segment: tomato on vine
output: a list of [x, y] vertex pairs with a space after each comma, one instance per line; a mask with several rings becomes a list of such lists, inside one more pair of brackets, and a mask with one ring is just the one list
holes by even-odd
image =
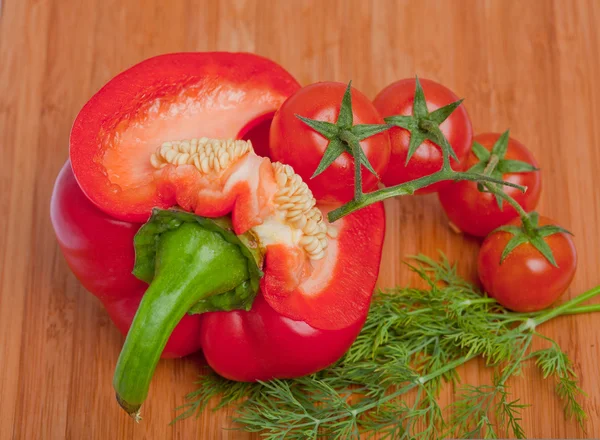
[[379, 177], [386, 169], [390, 154], [390, 145], [389, 136], [386, 131], [389, 127], [368, 98], [362, 93], [348, 85], [334, 82], [319, 82], [300, 89], [285, 101], [275, 115], [270, 130], [270, 155], [272, 159], [290, 165], [307, 184], [318, 201], [325, 202], [349, 201], [354, 195], [354, 163], [349, 142], [356, 139], [361, 145], [357, 150], [360, 157], [360, 164], [366, 168], [362, 173], [363, 188], [367, 191], [374, 189], [379, 181]]
[[[531, 152], [521, 142], [509, 137], [508, 130], [502, 134], [488, 133], [477, 135], [473, 140], [473, 146], [466, 162], [466, 168], [473, 172], [485, 172], [489, 175], [527, 188], [526, 193], [514, 187], [505, 187], [504, 192], [510, 196], [527, 212], [533, 211], [538, 203], [541, 192], [541, 176], [537, 169], [537, 163]], [[474, 182], [458, 181], [447, 185], [438, 192], [439, 199], [450, 221], [463, 232], [476, 236], [484, 237], [496, 228], [519, 216], [518, 211], [499, 196], [487, 191], [481, 191], [481, 185]]]
[[[472, 125], [465, 107], [453, 92], [441, 84], [425, 79], [410, 78], [398, 81], [388, 86], [378, 94], [373, 103], [388, 123], [394, 126], [389, 132], [391, 144], [390, 162], [382, 180], [386, 186], [393, 186], [433, 174], [441, 169], [444, 161], [444, 156], [440, 147], [443, 142], [451, 147], [452, 169], [462, 170], [462, 163], [470, 150], [472, 138]], [[419, 190], [416, 194], [432, 193], [442, 188], [449, 182], [440, 182]]]
[[559, 226], [555, 226], [551, 220], [545, 217], [538, 217], [537, 213], [533, 213], [524, 218], [525, 225], [521, 225], [521, 219], [516, 219], [491, 233], [483, 242], [478, 258], [478, 271], [480, 279], [487, 293], [505, 307], [518, 312], [532, 312], [546, 308], [556, 301], [567, 289], [575, 274], [577, 262], [576, 250], [570, 233]]

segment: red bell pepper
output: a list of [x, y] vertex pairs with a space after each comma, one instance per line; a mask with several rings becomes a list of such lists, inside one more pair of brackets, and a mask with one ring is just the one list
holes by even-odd
[[[259, 292], [250, 311], [211, 312], [201, 315], [185, 315], [172, 333], [163, 352], [165, 358], [185, 356], [202, 348], [206, 360], [216, 372], [230, 379], [242, 381], [268, 380], [272, 378], [287, 378], [303, 376], [322, 369], [334, 363], [351, 345], [362, 327], [366, 314], [354, 324], [340, 330], [319, 330], [302, 321], [293, 320], [275, 312]], [[133, 237], [141, 225], [117, 220], [102, 212], [87, 199], [76, 182], [68, 161], [60, 172], [56, 181], [51, 204], [51, 218], [59, 244], [69, 266], [83, 286], [101, 300], [109, 315], [122, 334], [126, 336], [147, 285], [131, 274], [134, 263]], [[381, 206], [377, 205], [377, 210], [382, 211]]]
[[[71, 133], [70, 150], [73, 172], [82, 191], [103, 213], [79, 202], [81, 213], [68, 202], [68, 168], [61, 173], [53, 200], [53, 221], [60, 243], [76, 275], [111, 307], [121, 301], [123, 286], [131, 287], [131, 298], [123, 309], [123, 323], [128, 323], [141, 288], [128, 272], [133, 269], [136, 277], [150, 284], [139, 303], [116, 369], [114, 384], [119, 402], [132, 416], [137, 416], [159, 356], [170, 343], [178, 348], [173, 354], [184, 354], [202, 344], [207, 361], [218, 373], [240, 381], [306, 375], [333, 363], [352, 343], [364, 321], [379, 268], [384, 231], [383, 205], [372, 205], [329, 226], [320, 208], [308, 188], [291, 168], [255, 154], [250, 142], [222, 139], [239, 137], [270, 115], [298, 86], [290, 75], [274, 63], [254, 55], [213, 53], [209, 54], [175, 54], [147, 60], [116, 77], [88, 102], [78, 116]], [[146, 221], [154, 207], [180, 207], [174, 211], [157, 210], [135, 236], [135, 266], [131, 240], [138, 226], [124, 221]], [[193, 329], [195, 342], [176, 343], [177, 339]], [[97, 270], [91, 259], [107, 263]], [[230, 215], [231, 220], [206, 218]], [[77, 233], [84, 239], [69, 241]]]

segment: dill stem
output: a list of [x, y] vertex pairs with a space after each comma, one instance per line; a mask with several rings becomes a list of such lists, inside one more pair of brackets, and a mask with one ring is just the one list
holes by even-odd
[[432, 380], [464, 364], [478, 355], [473, 354], [471, 355], [467, 355], [448, 363], [443, 367], [427, 375], [421, 377], [390, 394], [366, 405], [352, 410], [352, 412], [345, 412], [323, 419], [314, 419], [312, 416], [313, 421], [294, 425], [295, 428], [306, 427], [311, 426], [318, 422], [319, 425], [345, 418], [349, 416], [356, 417], [357, 415], [378, 407], [384, 403], [393, 400], [410, 391], [414, 388]]
[[600, 304], [595, 304], [591, 305], [584, 306], [578, 307], [576, 307], [572, 309], [566, 311], [565, 314], [569, 315], [582, 314], [587, 313], [600, 312]]
[[528, 349], [533, 339], [532, 334], [529, 334], [521, 352], [520, 357], [511, 365], [509, 369], [504, 372], [501, 379], [499, 383], [503, 386], [508, 379], [509, 379], [520, 366], [522, 360], [524, 359]]
[[[544, 311], [540, 312], [527, 312], [523, 313], [513, 312], [508, 312], [505, 314], [490, 313], [489, 315], [492, 317], [505, 320], [504, 322], [509, 321], [522, 322], [530, 318], [534, 318], [542, 313], [546, 313], [548, 311]], [[600, 304], [591, 304], [593, 305], [588, 305], [570, 308], [563, 312], [562, 315], [572, 315], [589, 313], [600, 312]]]
[[474, 299], [469, 299], [467, 300], [469, 305], [478, 304], [483, 304], [494, 303], [498, 302], [494, 299], [489, 297], [482, 297], [484, 298]]
[[439, 339], [438, 336], [433, 336], [427, 340], [419, 346], [408, 352], [408, 356], [411, 356], [421, 351], [426, 347], [430, 345], [431, 343], [436, 341], [436, 339]]
[[[421, 395], [423, 391], [423, 386], [419, 386], [415, 400], [415, 401], [412, 408], [413, 413], [416, 410], [421, 401]], [[407, 438], [411, 438], [406, 436], [410, 434], [410, 432], [413, 420], [412, 419], [408, 419], [408, 420], [405, 427], [404, 428], [404, 434], [401, 439]]]
[[392, 400], [411, 390], [418, 385], [421, 385], [443, 375], [447, 372], [457, 368], [472, 359], [476, 357], [476, 355], [467, 355], [448, 363], [443, 367], [427, 375], [418, 378], [415, 382], [411, 383], [375, 402], [369, 404], [362, 407], [360, 412], [364, 412], [374, 408], [387, 401]]
[[[569, 313], [570, 310], [574, 309], [575, 306], [580, 304], [600, 294], [600, 285], [589, 290], [566, 302], [561, 305], [541, 314], [533, 319], [536, 326], [554, 318], [554, 317]], [[591, 311], [596, 311], [599, 309], [595, 308]], [[593, 306], [586, 306], [589, 307], [595, 307]]]
[[421, 383], [425, 383], [438, 377], [464, 364], [478, 355], [470, 354], [472, 355], [467, 355], [457, 359], [454, 361], [448, 363], [443, 367], [429, 374], [422, 377], [421, 379]]

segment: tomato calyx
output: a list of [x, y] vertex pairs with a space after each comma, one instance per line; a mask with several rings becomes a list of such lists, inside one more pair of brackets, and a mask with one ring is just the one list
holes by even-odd
[[[384, 118], [385, 121], [392, 126], [396, 126], [405, 129], [410, 132], [410, 139], [408, 152], [405, 165], [407, 165], [415, 152], [418, 148], [425, 140], [429, 140], [438, 146], [451, 157], [458, 162], [459, 160], [451, 145], [441, 131], [440, 126], [462, 103], [463, 99], [451, 103], [432, 112], [428, 111], [427, 104], [424, 92], [418, 77], [416, 77], [416, 84], [412, 115], [395, 115]], [[449, 168], [450, 166], [447, 155], [444, 155], [444, 168]]]
[[[296, 117], [311, 128], [329, 140], [329, 142], [321, 160], [311, 179], [316, 177], [324, 171], [341, 155], [346, 152], [354, 157], [359, 159], [359, 163], [375, 176], [379, 177], [360, 146], [358, 142], [385, 131], [391, 127], [386, 124], [353, 124], [353, 115], [351, 91], [351, 87], [352, 81], [350, 81], [343, 96], [340, 109], [336, 123], [312, 119], [296, 114]], [[360, 167], [357, 167], [358, 173], [360, 176]]]
[[552, 250], [544, 238], [555, 234], [562, 233], [573, 235], [571, 232], [557, 225], [550, 225], [538, 226], [539, 220], [539, 213], [533, 212], [521, 217], [522, 226], [510, 225], [504, 225], [495, 229], [492, 234], [500, 231], [509, 233], [513, 235], [506, 245], [501, 255], [500, 262], [501, 265], [512, 251], [522, 244], [529, 243], [543, 255], [553, 267], [558, 267], [554, 256]]
[[[497, 179], [502, 180], [504, 175], [508, 173], [514, 173], [535, 172], [540, 170], [531, 164], [524, 161], [505, 159], [506, 154], [508, 150], [509, 134], [509, 130], [507, 130], [498, 138], [490, 152], [482, 145], [477, 142], [473, 142], [472, 149], [473, 153], [479, 161], [468, 170], [474, 173], [481, 173]], [[496, 200], [500, 209], [503, 210], [503, 199], [500, 195], [495, 194]], [[478, 190], [482, 192], [490, 192], [483, 183], [477, 183]], [[497, 184], [489, 184], [494, 186], [498, 189], [500, 189]]]

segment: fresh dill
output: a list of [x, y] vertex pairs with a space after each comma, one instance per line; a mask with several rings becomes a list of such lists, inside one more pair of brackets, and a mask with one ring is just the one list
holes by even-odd
[[[600, 286], [554, 309], [528, 314], [509, 312], [457, 274], [456, 268], [443, 255], [438, 262], [420, 254], [410, 267], [427, 283], [428, 289], [408, 288], [386, 289], [375, 294], [367, 320], [359, 336], [347, 353], [336, 365], [316, 374], [291, 380], [276, 380], [251, 384], [228, 381], [212, 372], [200, 377], [198, 390], [189, 394], [176, 420], [200, 414], [212, 399], [217, 399], [217, 409], [230, 404], [237, 405], [234, 421], [239, 429], [249, 432], [259, 432], [264, 439], [349, 439], [376, 435], [385, 439], [435, 439], [449, 436], [495, 438], [503, 434], [525, 439], [525, 433], [521, 424], [521, 411], [526, 405], [511, 397], [506, 381], [519, 372], [524, 362], [533, 360], [545, 378], [556, 379], [556, 394], [565, 402], [565, 416], [574, 418], [583, 427], [585, 413], [579, 400], [582, 395], [571, 361], [555, 342], [535, 331], [537, 326], [559, 315], [600, 310], [596, 306], [577, 307], [581, 302], [600, 294]], [[482, 357], [495, 372], [492, 385], [459, 385], [457, 368], [475, 357]], [[437, 398], [444, 383], [459, 387], [455, 402], [444, 409], [438, 405]], [[531, 352], [530, 346], [534, 338], [540, 338], [551, 344], [549, 348]]]

